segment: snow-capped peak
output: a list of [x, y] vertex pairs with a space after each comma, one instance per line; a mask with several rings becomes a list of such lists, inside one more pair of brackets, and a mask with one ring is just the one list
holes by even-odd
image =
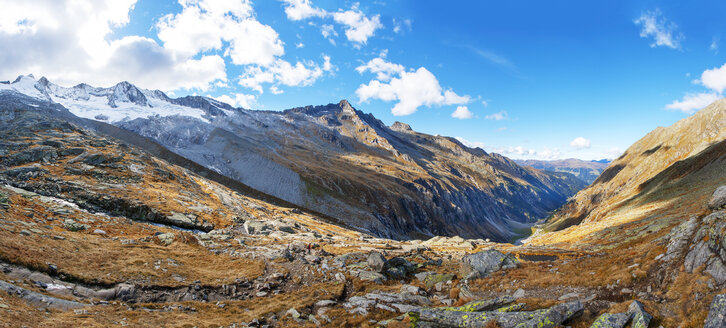
[[176, 115], [193, 117], [205, 121], [217, 116], [223, 116], [232, 115], [237, 109], [229, 105], [207, 97], [191, 96], [173, 99], [168, 97], [163, 91], [141, 89], [128, 82], [124, 81], [108, 88], [102, 88], [94, 87], [84, 83], [68, 88], [57, 85], [49, 81], [44, 77], [37, 81], [32, 74], [20, 76], [11, 83], [0, 83], [0, 92], [13, 91], [38, 99], [59, 103], [68, 109], [76, 116], [109, 122], [115, 122], [153, 116], [172, 116]]

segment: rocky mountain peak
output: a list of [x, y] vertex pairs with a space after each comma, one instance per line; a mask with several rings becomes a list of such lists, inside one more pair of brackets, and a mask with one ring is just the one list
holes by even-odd
[[345, 112], [355, 112], [355, 110], [349, 102], [345, 99], [343, 99], [338, 103], [338, 107], [339, 107]]
[[397, 121], [393, 123], [390, 128], [393, 130], [401, 132], [413, 131], [410, 125], [408, 124]]
[[117, 84], [112, 88], [112, 92], [108, 96], [109, 101], [108, 104], [113, 108], [118, 107], [118, 102], [126, 102], [133, 103], [140, 106], [150, 106], [144, 93], [132, 84], [126, 81], [124, 81]]

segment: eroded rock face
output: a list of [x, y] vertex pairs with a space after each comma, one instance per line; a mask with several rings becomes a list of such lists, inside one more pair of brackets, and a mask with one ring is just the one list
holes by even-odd
[[726, 294], [722, 294], [714, 297], [710, 309], [708, 316], [704, 324], [704, 328], [715, 328], [726, 327]]
[[726, 206], [726, 186], [722, 186], [718, 188], [717, 188], [709, 202], [708, 207], [711, 209], [715, 210], [720, 208]]
[[519, 262], [515, 257], [508, 254], [504, 254], [494, 249], [487, 250], [467, 255], [462, 258], [461, 275], [465, 280], [480, 278], [488, 276], [490, 273], [504, 269], [516, 268], [519, 264]]

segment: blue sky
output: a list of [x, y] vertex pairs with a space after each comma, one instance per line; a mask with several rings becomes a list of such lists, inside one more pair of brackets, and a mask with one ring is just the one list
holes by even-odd
[[[451, 1], [382, 0], [369, 2], [310, 0], [263, 1], [203, 0], [196, 1], [100, 0], [82, 8], [64, 1], [38, 1], [28, 5], [0, 0], [5, 12], [0, 19], [0, 46], [18, 49], [1, 55], [3, 79], [14, 79], [14, 75], [32, 73], [62, 84], [89, 83], [103, 87], [124, 79], [145, 88], [160, 88], [179, 96], [187, 94], [207, 95], [255, 109], [278, 110], [299, 106], [335, 102], [345, 98], [361, 111], [370, 112], [387, 124], [402, 120], [421, 132], [458, 137], [468, 143], [515, 158], [612, 158], [657, 126], [667, 126], [722, 96], [726, 83], [726, 44], [726, 3], [715, 1], [666, 2], [662, 1]], [[79, 20], [68, 12], [87, 18]]]

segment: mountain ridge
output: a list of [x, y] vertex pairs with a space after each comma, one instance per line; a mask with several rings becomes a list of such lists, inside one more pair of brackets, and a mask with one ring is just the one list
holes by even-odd
[[54, 87], [48, 81], [32, 83], [33, 79], [26, 76], [0, 89], [12, 90], [60, 103], [76, 115], [110, 123], [154, 140], [180, 155], [261, 191], [339, 219], [348, 225], [377, 235], [396, 238], [422, 238], [437, 235], [460, 235], [466, 237], [487, 237], [501, 241], [508, 241], [518, 237], [524, 227], [544, 217], [584, 185], [566, 174], [545, 172], [520, 167], [505, 157], [465, 146], [453, 138], [422, 134], [400, 124], [389, 127], [373, 116], [356, 109], [345, 99], [336, 104], [299, 107], [280, 112], [254, 111], [228, 107], [205, 98], [198, 98], [219, 111], [203, 110], [195, 111], [170, 102], [183, 102], [166, 97], [163, 93], [144, 90], [121, 83], [111, 88], [96, 88], [86, 101], [85, 93], [64, 97], [70, 88]]

